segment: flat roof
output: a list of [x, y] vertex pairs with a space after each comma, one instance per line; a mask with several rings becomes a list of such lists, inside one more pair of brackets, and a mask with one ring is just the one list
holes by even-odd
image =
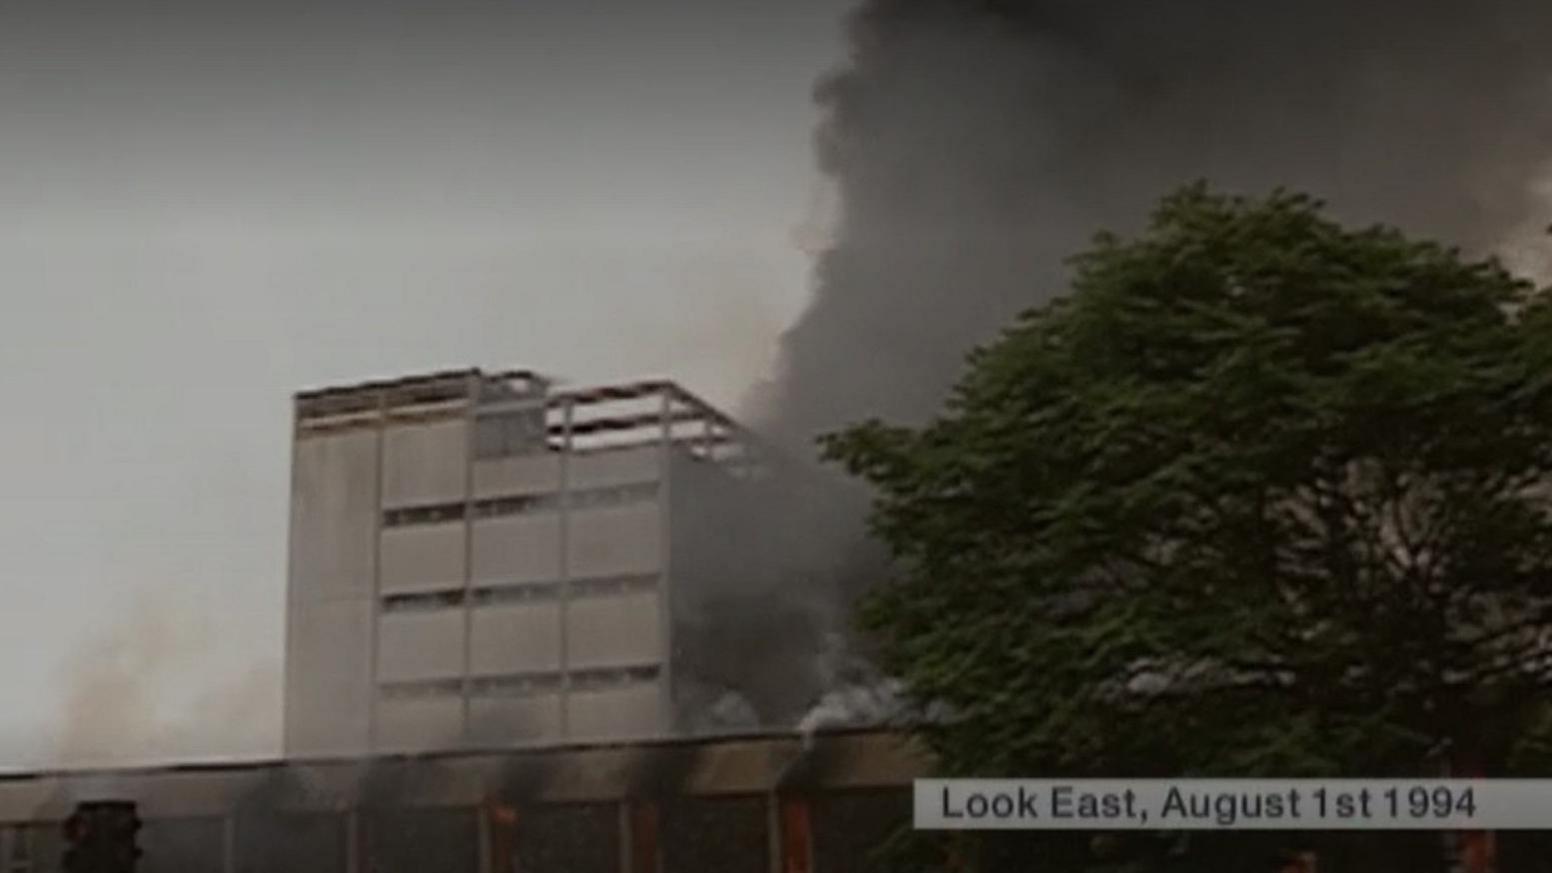
[[605, 743], [578, 743], [540, 747], [337, 758], [275, 759], [108, 769], [41, 771], [0, 775], [0, 822], [62, 820], [81, 801], [111, 799], [135, 801], [146, 819], [229, 815], [254, 805], [277, 810], [331, 812], [383, 803], [410, 808], [464, 808], [492, 803], [535, 804], [613, 802], [636, 796], [743, 796], [787, 790], [900, 790], [930, 771], [930, 757], [919, 743], [903, 733], [879, 728], [825, 730], [809, 735], [781, 732]]

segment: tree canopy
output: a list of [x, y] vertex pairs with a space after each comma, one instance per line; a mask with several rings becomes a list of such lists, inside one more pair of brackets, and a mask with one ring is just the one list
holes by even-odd
[[1545, 768], [1544, 694], [1552, 669], [1552, 308], [1546, 294], [1499, 265], [1383, 227], [1347, 229], [1305, 195], [1230, 198], [1196, 185], [1165, 199], [1138, 237], [1101, 236], [1072, 262], [1071, 292], [1024, 315], [998, 339], [976, 352], [941, 415], [919, 429], [872, 421], [826, 438], [826, 454], [875, 486], [874, 531], [894, 553], [896, 575], [870, 593], [862, 615], [885, 664], [919, 701], [950, 713], [920, 726], [946, 774], [1048, 776], [1433, 776], [1441, 772], [1531, 773]]

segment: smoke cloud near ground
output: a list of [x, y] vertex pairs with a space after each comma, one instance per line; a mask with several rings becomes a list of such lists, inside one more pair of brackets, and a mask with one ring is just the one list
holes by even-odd
[[212, 629], [170, 594], [158, 593], [139, 598], [96, 638], [95, 644], [79, 652], [61, 678], [63, 697], [52, 764], [71, 768], [113, 766], [182, 760], [250, 757], [271, 747], [280, 708], [280, 669], [278, 663], [261, 661], [230, 677], [200, 683], [196, 679], [202, 666], [221, 650], [221, 642]]
[[[1546, 225], [1552, 220], [1552, 53], [1552, 5], [1532, 0], [1465, 2], [1304, 0], [865, 0], [849, 19], [850, 61], [815, 89], [823, 120], [816, 138], [819, 167], [836, 188], [839, 211], [828, 247], [815, 261], [811, 304], [784, 335], [778, 372], [752, 395], [746, 414], [793, 452], [812, 458], [814, 436], [871, 417], [916, 424], [937, 411], [971, 348], [992, 338], [1018, 313], [1064, 291], [1064, 261], [1101, 228], [1123, 232], [1137, 227], [1159, 196], [1199, 178], [1232, 192], [1257, 194], [1283, 185], [1319, 196], [1345, 221], [1387, 223], [1483, 252], [1497, 250], [1523, 271], [1549, 271]], [[804, 506], [804, 514], [829, 513], [827, 537], [811, 546], [813, 564], [830, 567], [846, 590], [866, 585], [884, 572], [862, 547], [864, 501], [853, 496], [829, 506]], [[829, 696], [824, 718], [832, 722], [849, 691]]]
[[1511, 270], [1543, 285], [1552, 285], [1552, 161], [1548, 161], [1530, 187], [1533, 203], [1533, 210], [1519, 226], [1504, 236], [1496, 249]]

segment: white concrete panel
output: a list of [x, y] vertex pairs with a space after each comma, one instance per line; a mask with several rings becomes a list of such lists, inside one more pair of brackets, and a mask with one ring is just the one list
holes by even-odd
[[378, 679], [385, 682], [456, 677], [463, 673], [464, 616], [462, 608], [426, 612], [405, 612], [382, 615], [379, 636]]
[[575, 454], [569, 459], [568, 486], [573, 490], [655, 482], [661, 477], [662, 452], [660, 447], [655, 445], [621, 449], [603, 450]]
[[371, 705], [368, 683], [356, 681], [331, 681], [321, 676], [299, 682], [287, 682], [284, 727], [284, 746], [287, 757], [357, 756], [368, 751], [369, 732], [368, 717]]
[[369, 430], [305, 437], [294, 442], [293, 455], [289, 574], [288, 587], [290, 599], [324, 599], [362, 595], [371, 592], [373, 576], [373, 552], [379, 511], [377, 493], [377, 432]]
[[298, 673], [308, 676], [323, 676], [335, 679], [359, 679], [364, 682], [369, 677], [372, 604], [369, 598], [294, 604], [291, 608], [286, 643], [288, 664], [295, 664]]
[[383, 505], [387, 507], [418, 506], [463, 501], [466, 489], [468, 442], [468, 424], [462, 419], [425, 424], [396, 424], [389, 427], [384, 436]]
[[495, 675], [549, 671], [558, 669], [560, 662], [560, 608], [556, 602], [532, 604], [503, 604], [477, 607], [473, 614], [471, 672], [477, 675]]
[[609, 689], [575, 692], [568, 696], [568, 734], [570, 739], [587, 740], [645, 738], [661, 735], [659, 684], [653, 682]]
[[288, 754], [309, 755], [356, 754], [366, 751], [368, 736], [367, 716], [370, 708], [370, 632], [373, 604], [365, 598], [354, 601], [295, 602], [290, 608], [286, 642], [284, 726], [284, 745]]
[[640, 593], [577, 598], [569, 602], [567, 613], [568, 665], [573, 669], [597, 667], [655, 664], [661, 660], [660, 635], [659, 596], [656, 591]]
[[561, 574], [561, 544], [559, 515], [551, 511], [478, 520], [474, 523], [472, 549], [472, 578], [477, 582], [532, 582], [557, 580]]
[[474, 468], [474, 492], [477, 499], [493, 497], [548, 493], [560, 489], [561, 467], [559, 453], [546, 452], [541, 454], [521, 455], [498, 459], [476, 460]]
[[462, 705], [460, 698], [453, 696], [422, 698], [381, 699], [378, 704], [376, 737], [378, 749], [385, 752], [408, 752], [449, 748], [461, 745], [463, 740]]
[[663, 537], [661, 508], [657, 501], [620, 506], [593, 508], [578, 511], [572, 514], [569, 542], [569, 576], [574, 579], [657, 572], [661, 569]]
[[504, 697], [475, 698], [470, 701], [470, 734], [474, 744], [488, 746], [517, 742], [532, 742], [559, 738], [561, 733], [561, 709], [559, 696], [555, 694], [544, 694], [531, 697]]
[[466, 548], [464, 523], [460, 521], [434, 524], [402, 526], [383, 530], [381, 537], [380, 589], [383, 594], [444, 589], [463, 586]]

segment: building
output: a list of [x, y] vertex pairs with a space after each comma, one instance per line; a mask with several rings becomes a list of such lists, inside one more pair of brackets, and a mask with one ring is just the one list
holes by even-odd
[[141, 873], [499, 873], [837, 873], [867, 870], [874, 850], [911, 823], [911, 780], [928, 772], [927, 758], [915, 743], [884, 731], [850, 731], [803, 737], [791, 733], [643, 743], [550, 746], [540, 749], [453, 752], [411, 757], [292, 760], [93, 771], [0, 774], [0, 859], [6, 873], [59, 873], [64, 849], [62, 826], [78, 802], [110, 800], [134, 802], [144, 826], [139, 835]]
[[649, 739], [683, 734], [714, 697], [733, 689], [747, 699], [760, 697], [728, 678], [726, 659], [695, 641], [714, 615], [776, 616], [781, 613], [729, 598], [732, 591], [759, 599], [779, 582], [780, 546], [757, 515], [764, 463], [752, 439], [727, 418], [671, 382], [646, 382], [580, 391], [558, 391], [535, 373], [468, 370], [304, 392], [295, 396], [283, 748], [288, 756], [335, 755], [586, 741]]

